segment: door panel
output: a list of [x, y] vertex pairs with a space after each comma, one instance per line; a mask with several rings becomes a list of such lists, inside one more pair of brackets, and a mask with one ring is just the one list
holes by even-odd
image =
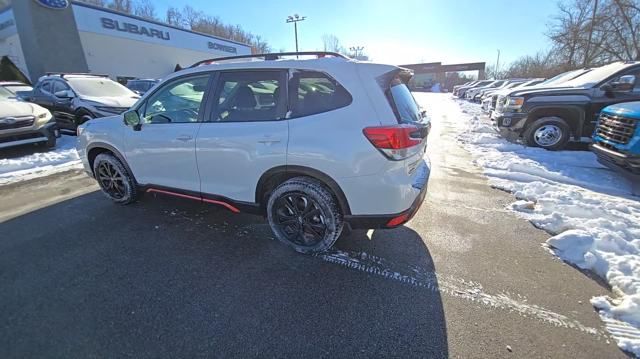
[[195, 154], [195, 142], [201, 123], [204, 103], [211, 76], [210, 74], [197, 74], [176, 79], [158, 88], [138, 110], [141, 115], [142, 125], [140, 130], [127, 129], [125, 135], [127, 160], [139, 183], [164, 186], [184, 190], [199, 192], [200, 188], [200, 182]]
[[209, 104], [206, 118], [200, 129], [196, 143], [196, 153], [203, 197], [207, 194], [223, 196], [237, 201], [254, 202], [257, 183], [262, 174], [273, 167], [285, 165], [288, 139], [288, 123], [284, 119], [286, 111], [286, 72], [281, 70], [261, 70], [259, 71], [237, 71], [221, 72], [218, 78], [216, 88]]
[[126, 155], [128, 163], [139, 183], [157, 185], [199, 192], [199, 180], [195, 155], [195, 139], [201, 122], [193, 123], [157, 124], [143, 124], [140, 131], [134, 131], [130, 128], [126, 128]]
[[255, 202], [255, 192], [258, 181], [261, 175], [271, 168], [286, 164], [286, 152], [288, 137], [288, 125], [286, 121], [268, 121], [266, 122], [249, 122], [203, 123], [198, 134], [196, 149], [196, 153], [201, 183], [201, 191], [206, 194], [217, 194], [237, 201]]

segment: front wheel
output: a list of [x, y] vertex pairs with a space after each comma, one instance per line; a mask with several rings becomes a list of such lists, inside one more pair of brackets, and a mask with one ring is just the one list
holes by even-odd
[[549, 150], [560, 150], [564, 148], [569, 141], [570, 133], [570, 129], [566, 122], [562, 118], [556, 117], [544, 117], [535, 121], [528, 126], [523, 135], [526, 146], [539, 147]]
[[332, 246], [341, 234], [344, 225], [341, 213], [334, 197], [328, 189], [321, 183], [309, 177], [296, 177], [283, 183], [272, 192], [267, 203], [267, 214], [269, 223], [277, 239], [290, 246], [298, 252], [306, 254], [324, 252]]
[[102, 153], [95, 157], [93, 167], [94, 175], [103, 193], [110, 199], [116, 203], [121, 204], [128, 204], [134, 202], [137, 197], [137, 188], [132, 176], [121, 162], [114, 156], [108, 153]]

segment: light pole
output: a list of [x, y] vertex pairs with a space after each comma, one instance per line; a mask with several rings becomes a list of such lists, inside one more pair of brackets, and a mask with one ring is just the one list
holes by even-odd
[[295, 41], [296, 48], [296, 52], [299, 52], [298, 47], [297, 25], [297, 22], [302, 21], [303, 21], [307, 18], [304, 16], [300, 16], [297, 14], [295, 14], [291, 16], [287, 16], [286, 23], [294, 23]]
[[497, 49], [497, 56], [496, 67], [494, 73], [494, 79], [498, 80], [497, 79], [499, 65], [500, 53], [500, 49]]
[[361, 54], [364, 47], [362, 46], [353, 46], [351, 47], [350, 48], [350, 52], [351, 50], [354, 54], [354, 57], [357, 59], [359, 55], [359, 53]]

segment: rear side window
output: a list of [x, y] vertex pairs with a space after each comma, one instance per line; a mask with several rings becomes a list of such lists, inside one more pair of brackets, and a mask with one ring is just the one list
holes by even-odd
[[406, 84], [397, 78], [392, 80], [389, 91], [390, 95], [397, 118], [400, 123], [411, 122], [417, 122], [421, 120], [420, 111], [416, 102]]
[[290, 89], [289, 93], [291, 116], [292, 118], [312, 115], [330, 111], [348, 106], [352, 101], [352, 97], [346, 89], [342, 85], [325, 73], [310, 71], [296, 71], [292, 77], [290, 84]]
[[278, 70], [267, 70], [263, 71], [239, 71], [223, 72], [219, 78], [213, 102], [215, 107], [208, 122], [246, 122], [279, 120], [284, 117], [286, 111], [285, 92], [281, 91], [286, 80], [286, 72]]

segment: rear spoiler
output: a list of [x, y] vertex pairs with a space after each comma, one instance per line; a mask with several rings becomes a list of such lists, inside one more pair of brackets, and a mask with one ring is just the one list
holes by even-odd
[[406, 85], [413, 76], [414, 74], [413, 70], [399, 67], [382, 75], [377, 77], [376, 80], [381, 89], [385, 90], [390, 87], [391, 83], [394, 79], [398, 79]]

